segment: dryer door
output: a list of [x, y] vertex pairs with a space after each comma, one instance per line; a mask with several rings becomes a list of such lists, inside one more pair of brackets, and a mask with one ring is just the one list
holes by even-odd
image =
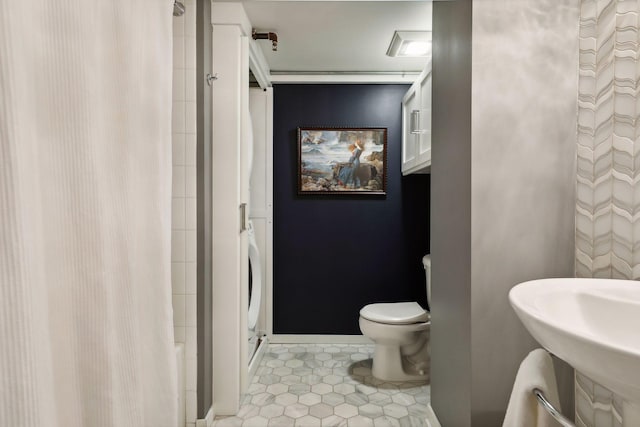
[[251, 231], [249, 234], [249, 299], [248, 324], [248, 328], [253, 331], [255, 328], [259, 317], [262, 293], [260, 256], [254, 236]]

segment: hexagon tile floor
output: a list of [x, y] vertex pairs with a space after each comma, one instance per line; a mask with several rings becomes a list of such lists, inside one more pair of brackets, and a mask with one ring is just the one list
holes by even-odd
[[216, 419], [214, 427], [405, 427], [429, 427], [426, 417], [428, 404], [430, 400], [430, 385], [423, 382], [383, 382], [371, 376], [371, 358], [373, 354], [374, 345], [320, 344], [271, 344], [261, 363], [236, 416]]

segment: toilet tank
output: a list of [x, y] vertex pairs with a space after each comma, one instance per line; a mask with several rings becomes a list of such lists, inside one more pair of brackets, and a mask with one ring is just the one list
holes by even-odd
[[426, 254], [422, 259], [423, 266], [425, 270], [426, 283], [427, 291], [427, 302], [429, 306], [429, 312], [431, 308], [431, 259], [430, 254]]

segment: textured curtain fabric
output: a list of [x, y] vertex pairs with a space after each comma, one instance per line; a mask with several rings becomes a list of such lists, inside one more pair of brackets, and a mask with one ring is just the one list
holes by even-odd
[[176, 371], [173, 342], [170, 273], [171, 128], [172, 2], [168, 0], [19, 0], [0, 0], [0, 426], [98, 427], [103, 426], [176, 426], [177, 411]]

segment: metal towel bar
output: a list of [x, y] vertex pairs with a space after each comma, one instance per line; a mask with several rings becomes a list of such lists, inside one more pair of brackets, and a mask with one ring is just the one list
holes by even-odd
[[534, 388], [532, 391], [543, 408], [545, 408], [555, 420], [559, 422], [561, 426], [566, 427], [576, 427], [575, 424], [564, 416], [546, 399], [541, 390]]

